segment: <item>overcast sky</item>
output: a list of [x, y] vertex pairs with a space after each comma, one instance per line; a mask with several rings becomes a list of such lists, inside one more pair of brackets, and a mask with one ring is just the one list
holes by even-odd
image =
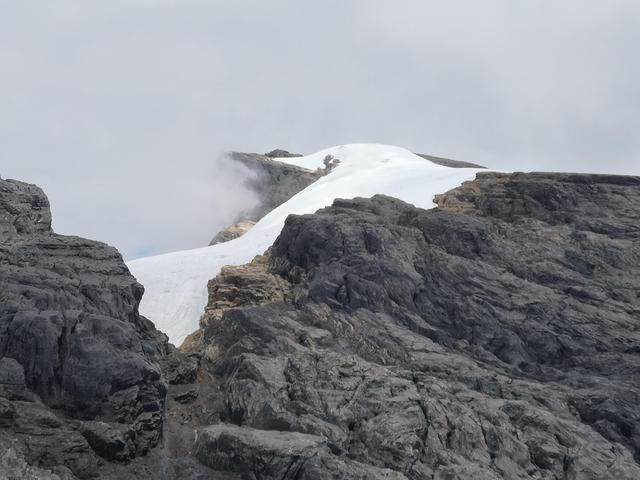
[[43, 0], [0, 0], [0, 176], [40, 184], [51, 198], [55, 231], [102, 240], [118, 247], [127, 258], [204, 245], [247, 199], [237, 186], [238, 172], [230, 172], [219, 160], [221, 152], [232, 150], [265, 152], [277, 147], [308, 153], [340, 143], [374, 142], [400, 145], [419, 152], [472, 161], [499, 169], [589, 171], [640, 174], [640, 0], [470, 0], [466, 1], [388, 0], [257, 1]]

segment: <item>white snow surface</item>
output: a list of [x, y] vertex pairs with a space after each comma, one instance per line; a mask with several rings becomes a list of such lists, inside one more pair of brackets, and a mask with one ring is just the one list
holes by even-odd
[[341, 162], [336, 168], [263, 217], [249, 232], [237, 239], [212, 246], [132, 260], [127, 263], [131, 272], [146, 289], [140, 305], [140, 313], [154, 322], [157, 328], [167, 334], [173, 344], [180, 345], [186, 336], [198, 329], [200, 319], [207, 301], [207, 282], [218, 274], [223, 266], [245, 264], [272, 245], [283, 227], [286, 217], [291, 214], [307, 214], [329, 205], [337, 198], [370, 197], [378, 193], [395, 197], [421, 208], [434, 208], [433, 197], [474, 178], [479, 169], [471, 168], [453, 168], [437, 165], [400, 147], [372, 144], [353, 144], [334, 147], [304, 157], [276, 159], [283, 162], [314, 170], [322, 166], [325, 156], [331, 155]]

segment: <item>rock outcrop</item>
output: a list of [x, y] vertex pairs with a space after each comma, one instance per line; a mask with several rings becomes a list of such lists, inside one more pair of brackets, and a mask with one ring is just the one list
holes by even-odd
[[215, 245], [221, 243], [227, 242], [243, 235], [249, 231], [254, 226], [256, 222], [249, 220], [241, 221], [236, 223], [231, 226], [224, 229], [217, 233], [211, 241], [209, 245]]
[[464, 161], [456, 160], [424, 154], [417, 153], [415, 154], [433, 163], [451, 168], [486, 168], [486, 167], [473, 163]]
[[301, 156], [282, 150], [275, 150], [264, 155], [252, 153], [231, 152], [230, 156], [233, 161], [241, 163], [255, 174], [246, 181], [246, 186], [256, 194], [258, 201], [257, 206], [250, 211], [241, 212], [233, 225], [217, 233], [209, 244], [212, 245], [228, 241], [238, 237], [245, 233], [261, 218], [275, 208], [285, 202], [329, 171], [331, 167], [325, 165], [325, 168], [312, 171], [275, 160], [273, 158], [288, 158]]
[[[240, 163], [249, 169], [255, 175], [246, 180], [246, 185], [257, 195], [258, 203], [256, 207], [250, 211], [241, 212], [232, 225], [218, 232], [211, 241], [210, 246], [232, 240], [241, 236], [252, 228], [255, 223], [272, 210], [280, 205], [330, 171], [339, 163], [339, 159], [328, 156], [324, 160], [324, 166], [314, 171], [309, 170], [275, 160], [275, 158], [294, 158], [302, 156], [282, 149], [277, 149], [268, 153], [262, 154], [234, 152], [229, 153], [232, 160]], [[422, 154], [416, 154], [424, 159], [442, 166], [453, 168], [486, 168], [473, 163]]]
[[[390, 197], [338, 201], [313, 215], [291, 216], [271, 249], [248, 265], [226, 268], [209, 283], [209, 303], [198, 333], [183, 351], [166, 351], [165, 342], [135, 310], [141, 291], [109, 246], [57, 235], [50, 231], [45, 197], [34, 187], [2, 181], [0, 261], [0, 472], [46, 479], [100, 478], [259, 479], [442, 479], [630, 480], [640, 478], [640, 244], [640, 178], [603, 175], [485, 173], [436, 199], [439, 208], [424, 211]], [[86, 375], [88, 370], [111, 385], [107, 395]], [[162, 400], [165, 408], [159, 444], [156, 426]], [[88, 352], [96, 355], [104, 369], [96, 371]]]
[[[194, 456], [208, 466], [257, 478], [640, 479], [640, 375], [640, 298], [637, 280], [640, 274], [640, 179], [634, 177], [556, 174], [487, 174], [437, 198], [439, 208], [426, 212], [389, 197], [338, 201], [313, 215], [291, 216], [269, 254], [232, 279], [225, 274], [210, 283], [211, 307], [203, 332], [198, 375], [216, 388], [217, 402], [201, 398], [180, 408], [207, 414], [188, 421], [199, 433]], [[247, 291], [255, 290], [278, 292], [220, 308], [226, 294], [239, 284]], [[286, 446], [300, 435], [300, 451]]]
[[246, 180], [246, 186], [256, 194], [258, 201], [257, 206], [250, 211], [242, 212], [232, 226], [219, 232], [211, 241], [210, 245], [228, 241], [241, 235], [250, 229], [252, 225], [269, 212], [286, 201], [322, 176], [322, 171], [310, 171], [299, 167], [274, 160], [274, 158], [295, 157], [300, 155], [292, 154], [284, 150], [275, 150], [264, 155], [251, 153], [231, 152], [230, 156], [233, 161], [240, 163], [249, 169], [255, 175]]
[[0, 180], [0, 451], [12, 449], [14, 462], [23, 459], [35, 468], [54, 469], [64, 468], [81, 478], [93, 476], [103, 459], [124, 462], [147, 453], [160, 440], [166, 386], [161, 378], [160, 359], [166, 352], [167, 338], [155, 329], [152, 323], [138, 314], [138, 305], [144, 290], [129, 273], [117, 250], [99, 242], [55, 234], [51, 229], [51, 216], [46, 196], [38, 187], [10, 180]]

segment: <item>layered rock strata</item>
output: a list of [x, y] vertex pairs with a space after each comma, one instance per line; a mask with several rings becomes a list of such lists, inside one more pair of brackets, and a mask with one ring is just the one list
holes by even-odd
[[[165, 342], [136, 312], [138, 287], [104, 245], [51, 233], [46, 199], [30, 185], [0, 182], [2, 314], [0, 340], [0, 472], [44, 478], [99, 478], [274, 479], [640, 479], [640, 288], [640, 178], [603, 175], [485, 173], [436, 199], [439, 208], [425, 211], [386, 196], [338, 201], [313, 215], [291, 216], [271, 250], [245, 266], [225, 268], [209, 285], [209, 303], [198, 334], [184, 351], [166, 351]], [[109, 368], [99, 372], [111, 386], [106, 398], [77, 364], [93, 365], [91, 358], [77, 357], [80, 343]], [[158, 417], [164, 385], [167, 389], [161, 435], [144, 420]], [[17, 335], [20, 315], [27, 315], [30, 334]]]
[[[218, 390], [219, 402], [209, 402], [206, 418], [193, 418], [192, 427], [198, 431], [193, 453], [199, 462], [250, 478], [627, 479], [640, 478], [640, 417], [638, 413], [640, 352], [640, 179], [635, 177], [556, 174], [485, 174], [437, 198], [439, 208], [427, 212], [388, 197], [339, 201], [313, 215], [290, 216], [266, 263], [256, 262], [242, 279], [225, 280], [224, 274], [210, 284], [211, 304], [204, 325], [199, 370]], [[278, 285], [277, 294], [249, 298], [246, 305], [224, 305], [225, 292], [239, 285], [250, 291], [264, 291], [264, 285]]]
[[241, 212], [238, 217], [231, 226], [217, 233], [209, 244], [213, 245], [231, 240], [244, 234], [261, 218], [275, 208], [288, 200], [297, 193], [301, 191], [326, 173], [323, 169], [312, 171], [275, 160], [274, 158], [296, 157], [301, 155], [292, 154], [284, 150], [275, 150], [264, 155], [251, 153], [231, 152], [230, 156], [232, 161], [238, 162], [248, 168], [252, 174], [245, 182], [245, 186], [255, 193], [258, 202], [256, 207], [249, 211]]
[[0, 180], [0, 448], [38, 468], [64, 468], [81, 478], [93, 476], [102, 460], [123, 462], [148, 453], [160, 440], [166, 386], [162, 380], [159, 359], [166, 353], [167, 337], [155, 330], [152, 323], [138, 314], [138, 305], [144, 290], [129, 273], [118, 251], [102, 243], [75, 237], [57, 235], [52, 231], [49, 204], [43, 192], [36, 186], [10, 180]]

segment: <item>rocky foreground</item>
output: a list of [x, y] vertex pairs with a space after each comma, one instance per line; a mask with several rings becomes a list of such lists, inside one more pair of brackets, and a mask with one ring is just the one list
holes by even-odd
[[209, 284], [210, 300], [199, 332], [178, 352], [136, 311], [142, 290], [126, 270], [116, 251], [100, 243], [52, 234], [46, 199], [37, 188], [15, 182], [0, 182], [0, 478], [67, 478], [379, 479], [639, 479], [640, 470], [640, 177], [566, 174], [486, 174], [436, 198], [438, 208], [426, 211], [387, 197], [338, 201], [313, 215], [291, 216], [271, 250], [247, 266], [227, 268]]

